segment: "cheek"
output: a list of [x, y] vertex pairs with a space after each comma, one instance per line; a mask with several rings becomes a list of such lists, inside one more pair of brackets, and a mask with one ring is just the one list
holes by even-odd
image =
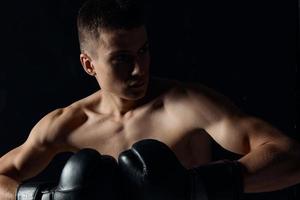
[[110, 66], [106, 66], [106, 69], [102, 71], [103, 75], [100, 74], [100, 77], [99, 75], [100, 81], [102, 77], [102, 84], [105, 84], [106, 88], [119, 88], [123, 86], [126, 81], [128, 76], [127, 77], [128, 72], [122, 68], [114, 68]]
[[98, 81], [101, 88], [108, 91], [112, 92], [116, 92], [118, 93], [122, 90], [123, 86], [123, 82], [118, 78], [117, 77], [113, 77], [113, 75], [106, 74], [105, 76], [99, 76], [99, 77]]
[[150, 54], [149, 53], [145, 56], [144, 60], [144, 64], [147, 69], [149, 68], [151, 60]]
[[130, 72], [130, 69], [127, 67], [121, 67], [117, 68], [114, 68], [111, 73], [111, 77], [114, 77], [112, 78], [119, 82], [123, 82], [127, 80], [129, 76]]
[[111, 79], [116, 79], [117, 74], [115, 69], [112, 67], [110, 63], [106, 62], [102, 62], [98, 64], [96, 68], [95, 66], [96, 71], [98, 76], [102, 82], [107, 82]]

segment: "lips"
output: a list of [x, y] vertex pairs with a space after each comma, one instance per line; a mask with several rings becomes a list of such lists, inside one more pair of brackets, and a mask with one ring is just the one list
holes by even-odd
[[133, 88], [137, 88], [143, 86], [145, 83], [145, 81], [143, 80], [139, 81], [137, 81], [129, 83], [129, 87]]

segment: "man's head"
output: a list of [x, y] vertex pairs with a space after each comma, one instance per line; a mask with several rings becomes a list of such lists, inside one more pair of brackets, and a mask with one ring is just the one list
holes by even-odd
[[[143, 12], [141, 0], [88, 0], [82, 7], [79, 12], [77, 20], [79, 39], [81, 52], [80, 59], [85, 71], [89, 74], [95, 76], [102, 89], [115, 94], [123, 98], [132, 100], [140, 98], [145, 95], [146, 86], [148, 82], [148, 71], [150, 60], [148, 49], [148, 43], [147, 34], [145, 29]], [[146, 83], [142, 86], [138, 87], [141, 83]]]

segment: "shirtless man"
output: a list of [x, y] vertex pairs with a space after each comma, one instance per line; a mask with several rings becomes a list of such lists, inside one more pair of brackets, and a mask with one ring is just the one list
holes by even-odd
[[95, 149], [102, 154], [106, 154], [117, 158], [122, 151], [130, 148], [132, 144], [143, 139], [150, 138], [158, 140], [168, 145], [173, 151], [183, 166], [187, 169], [206, 164], [211, 161], [211, 154], [209, 141], [210, 137], [227, 150], [243, 155], [239, 161], [245, 168], [243, 175], [243, 189], [245, 193], [272, 191], [287, 187], [300, 182], [300, 148], [297, 142], [289, 138], [283, 133], [262, 120], [241, 112], [224, 97], [203, 86], [194, 86], [168, 80], [149, 77], [150, 56], [148, 49], [148, 39], [141, 11], [134, 1], [99, 0], [86, 2], [79, 12], [78, 19], [79, 40], [81, 49], [80, 60], [85, 71], [96, 79], [101, 87], [99, 91], [64, 108], [57, 109], [43, 117], [33, 128], [24, 144], [10, 151], [0, 159], [0, 200], [11, 200], [15, 199], [16, 190], [23, 181], [38, 174], [46, 167], [56, 154], [69, 151], [74, 152], [87, 147]]

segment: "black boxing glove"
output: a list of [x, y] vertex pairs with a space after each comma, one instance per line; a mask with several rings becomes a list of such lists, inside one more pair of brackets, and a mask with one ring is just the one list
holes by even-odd
[[98, 200], [114, 200], [119, 199], [120, 192], [119, 179], [119, 172], [117, 163], [115, 159], [109, 156], [103, 156], [93, 149], [85, 149], [81, 150], [70, 158], [65, 165], [61, 174], [59, 182], [56, 186], [52, 183], [23, 183], [18, 187], [16, 197], [17, 200]]
[[121, 171], [126, 177], [128, 183], [131, 187], [131, 192], [137, 200], [163, 200], [167, 199], [178, 200], [238, 200], [243, 192], [242, 169], [242, 165], [236, 161], [221, 161], [213, 163], [190, 170], [185, 169], [178, 160], [172, 150], [166, 145], [158, 141], [150, 139], [146, 139], [135, 143], [130, 150], [125, 151], [121, 153], [118, 160]]

